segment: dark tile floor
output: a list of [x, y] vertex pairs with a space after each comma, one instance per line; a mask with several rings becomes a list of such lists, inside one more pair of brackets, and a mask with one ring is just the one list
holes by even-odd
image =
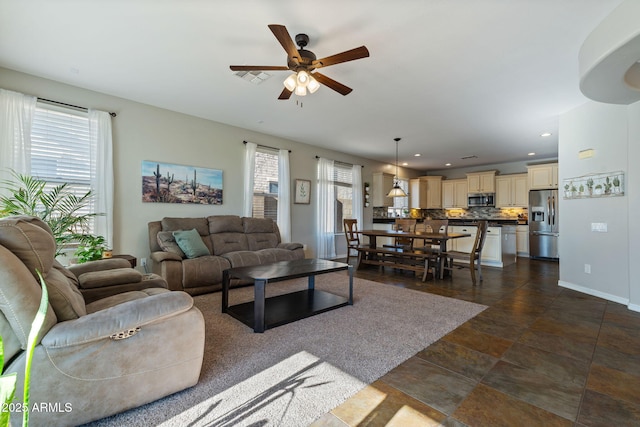
[[355, 276], [395, 286], [404, 287], [487, 305], [488, 309], [420, 352], [318, 420], [314, 426], [501, 426], [640, 426], [640, 313], [627, 310], [626, 306], [558, 287], [558, 263], [519, 258], [518, 264], [501, 269], [484, 268], [484, 282], [472, 287], [468, 270], [456, 270], [451, 278], [424, 282], [410, 274], [372, 268], [357, 271]]

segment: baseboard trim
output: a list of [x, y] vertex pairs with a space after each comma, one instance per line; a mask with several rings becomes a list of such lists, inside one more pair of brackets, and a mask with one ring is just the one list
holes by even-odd
[[640, 312], [640, 305], [636, 304], [628, 304], [627, 306], [629, 310], [635, 311], [636, 312]]
[[[568, 282], [563, 281], [559, 280], [558, 283], [559, 286], [577, 291], [583, 293], [601, 298], [610, 301], [622, 304], [627, 306], [631, 309], [628, 298], [624, 298], [611, 294], [603, 292], [582, 286]], [[638, 309], [633, 311], [640, 311], [640, 306], [638, 306]]]

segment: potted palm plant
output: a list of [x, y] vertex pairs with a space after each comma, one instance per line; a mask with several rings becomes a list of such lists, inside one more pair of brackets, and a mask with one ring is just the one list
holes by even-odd
[[78, 244], [89, 241], [95, 237], [88, 233], [91, 218], [104, 214], [88, 212], [88, 207], [92, 200], [93, 194], [91, 190], [77, 196], [68, 183], [59, 184], [50, 189], [47, 186], [47, 182], [38, 178], [13, 172], [13, 180], [1, 182], [0, 185], [3, 190], [3, 194], [0, 198], [0, 217], [15, 215], [26, 215], [38, 217], [48, 224], [51, 229], [57, 245], [56, 256], [61, 255], [63, 250], [71, 243]]

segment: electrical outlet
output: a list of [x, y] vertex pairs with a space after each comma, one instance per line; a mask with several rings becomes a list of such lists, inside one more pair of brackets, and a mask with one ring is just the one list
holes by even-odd
[[584, 272], [587, 274], [591, 274], [591, 265], [589, 264], [584, 264]]
[[141, 258], [140, 262], [142, 266], [146, 268], [147, 264], [147, 259], [145, 258]]

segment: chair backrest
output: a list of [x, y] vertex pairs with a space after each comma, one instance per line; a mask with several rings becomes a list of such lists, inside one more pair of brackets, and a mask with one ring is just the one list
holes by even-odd
[[417, 221], [416, 219], [408, 219], [405, 218], [401, 219], [396, 219], [395, 222], [395, 229], [399, 231], [410, 232], [415, 232]]
[[[416, 231], [416, 227], [417, 221], [416, 219], [395, 219], [395, 228], [397, 231], [410, 232], [412, 233]], [[413, 246], [413, 239], [405, 237], [396, 237], [395, 242], [396, 245], [399, 245], [411, 247]]]
[[344, 226], [344, 230], [347, 243], [348, 246], [352, 246], [357, 245], [360, 243], [358, 231], [357, 226], [357, 219], [344, 219], [343, 222]]
[[472, 250], [472, 254], [474, 257], [474, 259], [480, 259], [481, 253], [486, 237], [488, 226], [488, 221], [484, 220], [480, 220], [482, 221], [478, 221], [477, 229], [477, 233], [475, 238], [474, 245]]
[[422, 225], [422, 229], [427, 232], [441, 233], [448, 234], [448, 226], [449, 220], [424, 220]]

